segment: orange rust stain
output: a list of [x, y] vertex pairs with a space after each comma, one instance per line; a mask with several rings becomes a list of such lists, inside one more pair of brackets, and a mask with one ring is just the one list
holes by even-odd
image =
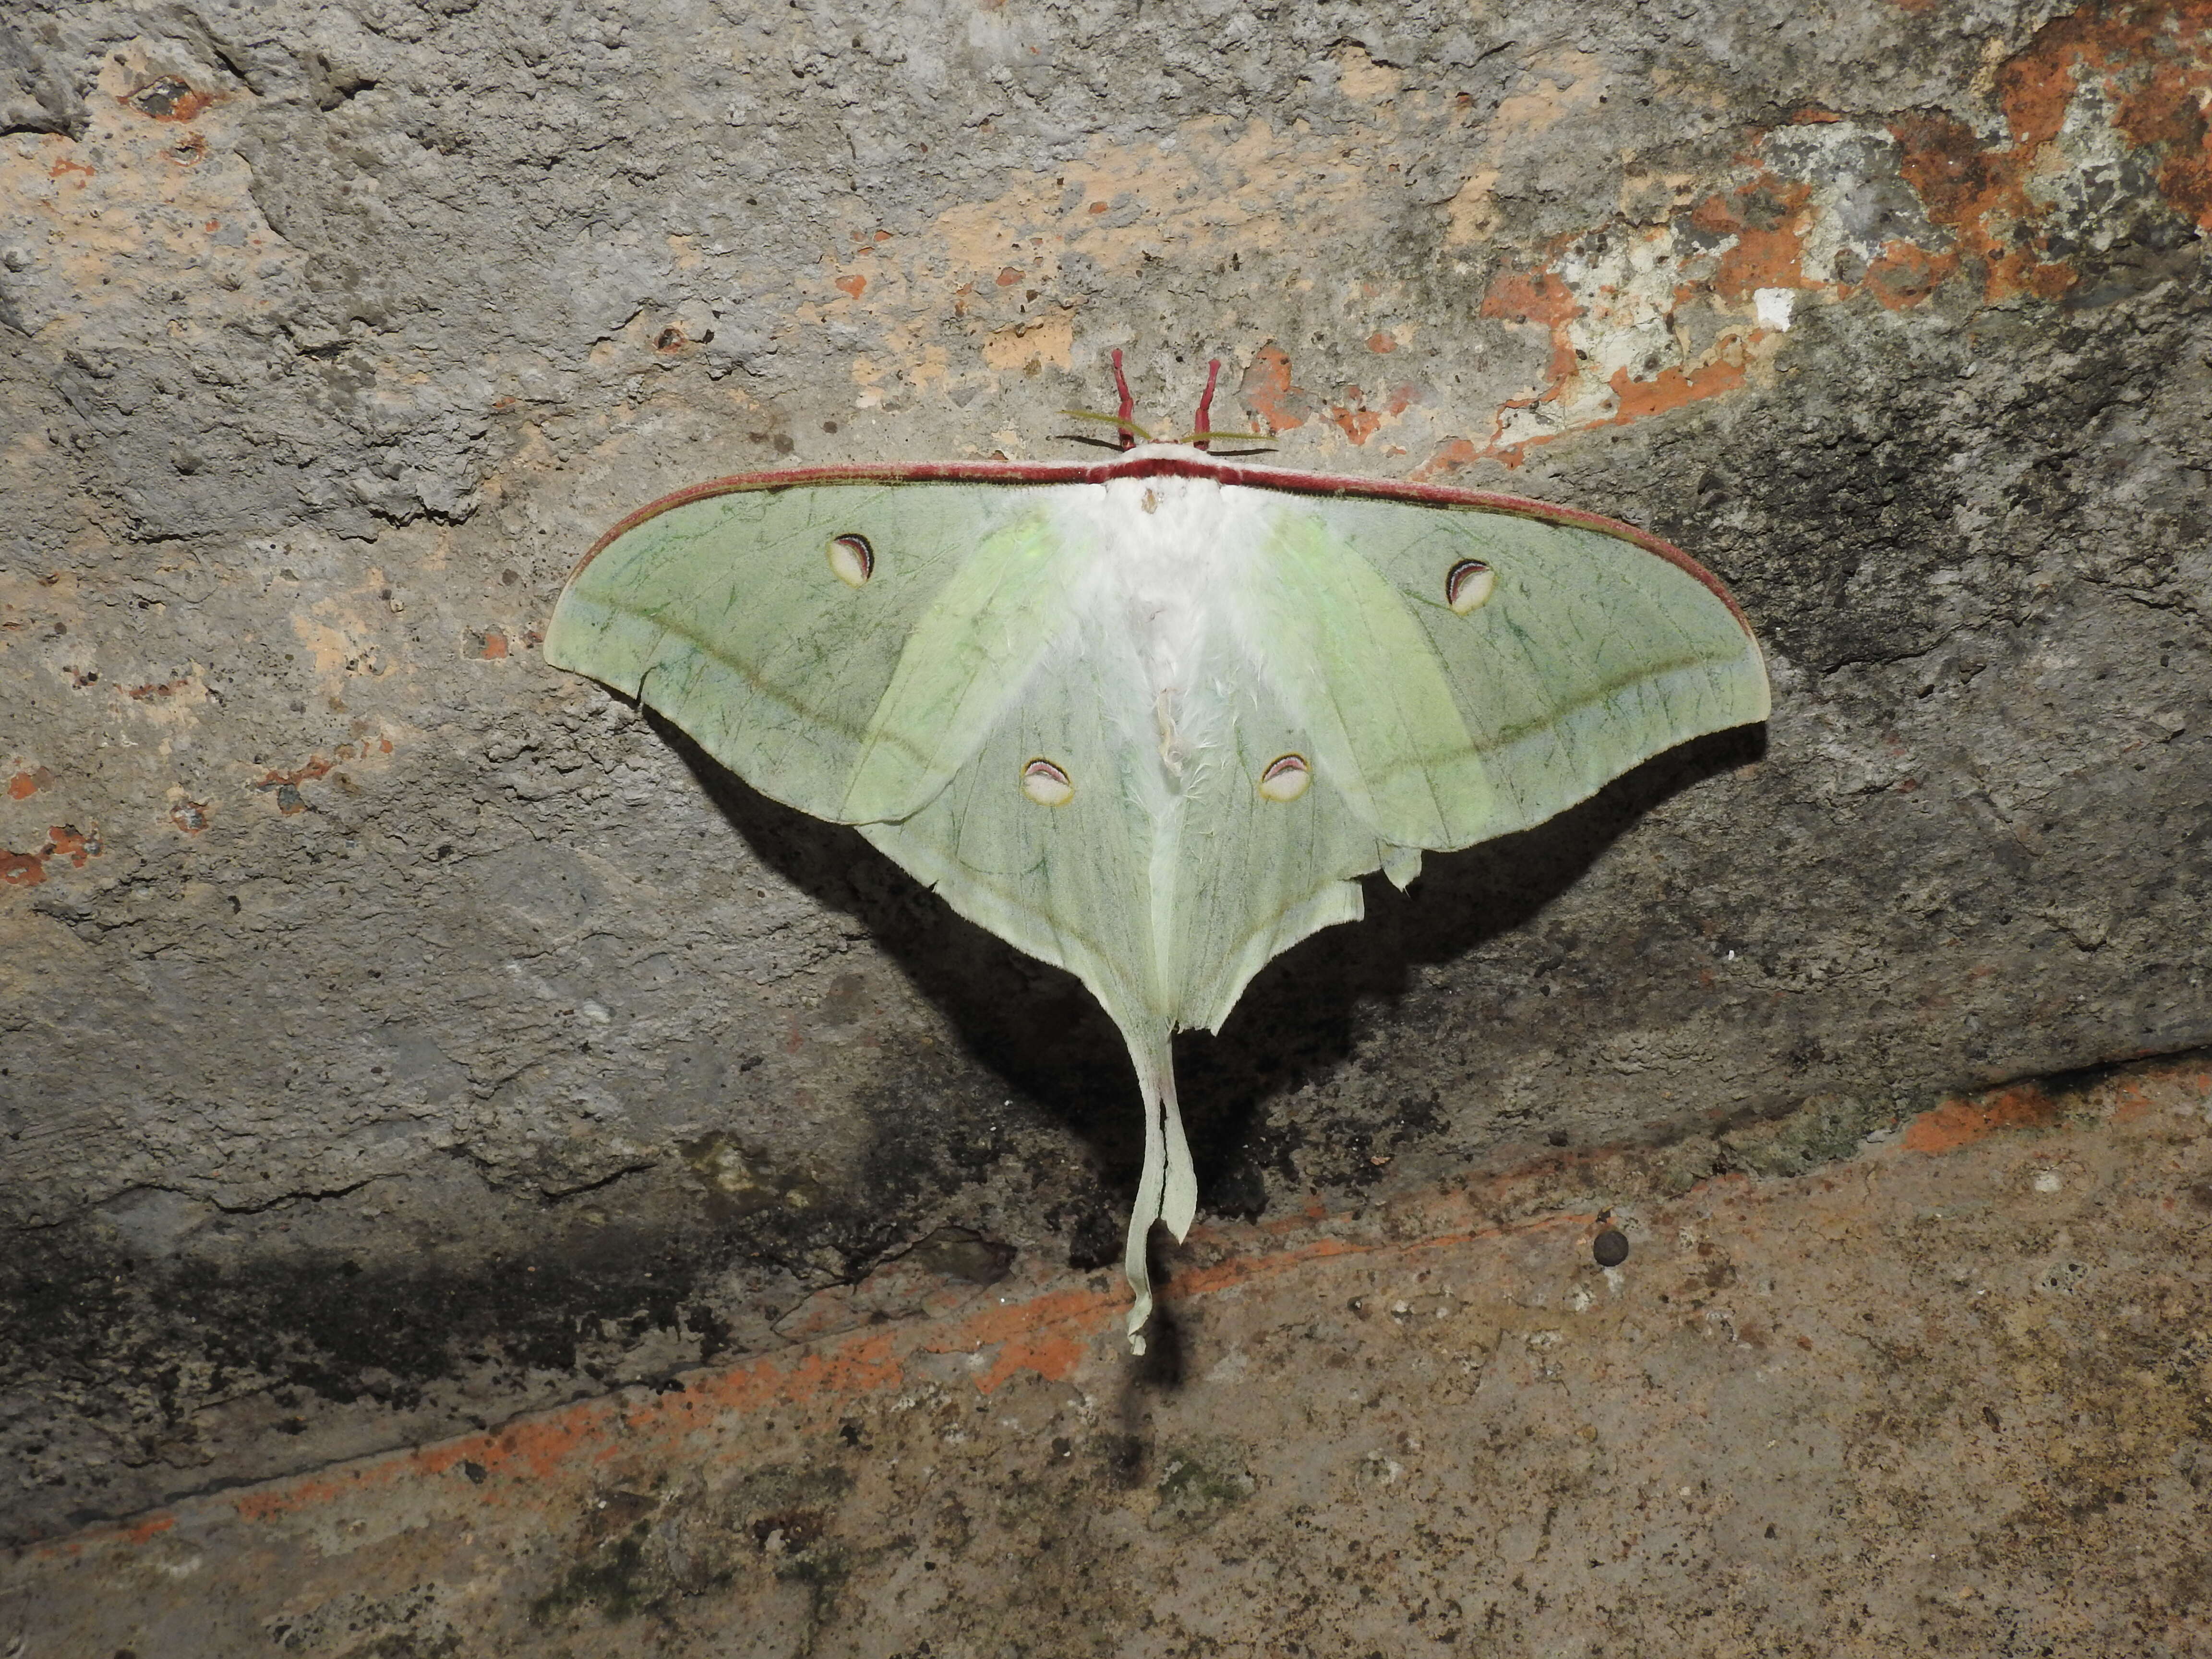
[[146, 684], [130, 689], [127, 694], [132, 700], [150, 701], [172, 697], [179, 691], [189, 688], [191, 683], [189, 678], [182, 678], [170, 682]]
[[138, 113], [161, 121], [183, 122], [193, 119], [219, 99], [215, 95], [201, 92], [174, 76], [164, 76], [127, 94], [118, 95], [117, 100]]
[[1530, 276], [1507, 270], [1493, 279], [1479, 311], [1481, 316], [1514, 323], [1541, 325], [1550, 329], [1554, 346], [1549, 372], [1554, 392], [1577, 372], [1577, 357], [1565, 325], [1580, 313], [1581, 307], [1565, 281], [1556, 272], [1546, 268]]
[[307, 766], [289, 773], [270, 772], [253, 787], [262, 792], [274, 791], [278, 811], [283, 815], [290, 816], [309, 810], [298, 786], [302, 782], [319, 780], [331, 771], [335, 763], [314, 757]]
[[1886, 243], [1882, 252], [1867, 270], [1863, 285], [1885, 309], [1898, 310], [1917, 305], [1930, 297], [1958, 269], [1958, 256], [1954, 252], [1934, 254], [1911, 243], [1893, 239]]
[[2042, 1127], [2056, 1121], [2057, 1104], [2036, 1084], [2030, 1083], [1971, 1099], [1950, 1102], [1923, 1114], [1908, 1127], [1902, 1143], [1905, 1150], [1934, 1155], [1957, 1151], [2003, 1130]]
[[980, 1392], [989, 1393], [1007, 1379], [1027, 1370], [1047, 1381], [1060, 1381], [1070, 1376], [1089, 1351], [1091, 1334], [1053, 1333], [1008, 1341], [986, 1371], [975, 1380]]
[[1401, 416], [1407, 408], [1419, 400], [1419, 388], [1410, 383], [1394, 387], [1382, 398], [1382, 409], [1378, 411], [1367, 407], [1367, 394], [1357, 385], [1346, 386], [1346, 402], [1328, 405], [1328, 418], [1340, 428], [1354, 445], [1361, 445], [1381, 427], [1384, 418]]
[[1382, 416], [1364, 407], [1360, 401], [1364, 394], [1357, 386], [1347, 388], [1350, 403], [1329, 405], [1329, 420], [1340, 428], [1353, 445], [1360, 446], [1382, 426]]
[[369, 1471], [350, 1471], [341, 1476], [309, 1476], [274, 1487], [239, 1494], [233, 1501], [235, 1512], [245, 1521], [260, 1521], [336, 1500], [371, 1483]]
[[2045, 23], [2026, 48], [2000, 67], [1996, 78], [1999, 102], [2012, 131], [2024, 145], [2040, 145], [2059, 135], [2069, 103], [2085, 73], [2146, 61], [2155, 40], [2171, 22], [2204, 10], [2201, 3], [2156, 3], [2082, 9]]
[[865, 275], [853, 274], [836, 279], [832, 286], [853, 299], [859, 300], [868, 284]]
[[55, 775], [46, 767], [41, 766], [27, 772], [19, 772], [11, 778], [8, 786], [7, 793], [10, 799], [19, 800], [26, 799], [42, 789], [51, 788], [56, 781]]
[[1625, 368], [1616, 370], [1609, 380], [1620, 405], [1612, 423], [1623, 424], [1734, 390], [1744, 385], [1747, 373], [1742, 362], [1723, 360], [1688, 370], [1671, 366], [1649, 381], [1631, 381]]
[[1378, 354], [1387, 354], [1395, 350], [1398, 343], [1393, 334], [1387, 331], [1379, 331], [1367, 337], [1366, 343], [1370, 350]]
[[1412, 473], [1414, 481], [1420, 482], [1460, 471], [1484, 459], [1486, 452], [1469, 440], [1455, 437], [1447, 441], [1424, 463]]
[[951, 1329], [924, 1343], [927, 1351], [939, 1352], [978, 1352], [992, 1346], [1000, 1349], [990, 1365], [975, 1377], [979, 1390], [988, 1394], [1012, 1376], [1029, 1370], [1050, 1382], [1067, 1377], [1087, 1353], [1092, 1339], [1109, 1327], [1124, 1305], [1121, 1296], [1085, 1288], [1053, 1291], [1023, 1302], [988, 1307], [958, 1322]]
[[509, 1467], [533, 1480], [543, 1480], [574, 1464], [580, 1453], [591, 1444], [605, 1443], [613, 1424], [615, 1401], [605, 1399], [586, 1402], [554, 1417], [512, 1422], [492, 1435], [482, 1459], [487, 1468]]
[[41, 884], [46, 878], [43, 859], [38, 854], [0, 850], [0, 881], [14, 885], [27, 887]]
[[[1164, 1300], [1178, 1300], [1212, 1293], [1279, 1274], [1310, 1262], [1371, 1253], [1380, 1248], [1404, 1248], [1401, 1243], [1385, 1246], [1381, 1243], [1330, 1238], [1265, 1254], [1233, 1255], [1207, 1267], [1183, 1272], [1176, 1277]], [[1414, 1243], [1445, 1244], [1458, 1242], [1456, 1238], [1448, 1237]]]
[[1717, 194], [1699, 202], [1687, 216], [1688, 222], [1694, 228], [1717, 236], [1733, 234], [1741, 228], [1741, 222], [1738, 215], [1732, 210], [1726, 198]]
[[97, 830], [88, 833], [79, 831], [75, 825], [52, 825], [48, 830], [49, 842], [41, 854], [45, 859], [66, 858], [73, 867], [83, 868], [90, 858], [99, 855], [103, 851]]
[[824, 1347], [807, 1350], [796, 1360], [772, 1357], [709, 1376], [689, 1378], [684, 1395], [659, 1396], [627, 1419], [633, 1432], [659, 1418], [681, 1429], [723, 1413], [754, 1410], [770, 1404], [807, 1407], [896, 1382], [903, 1372], [890, 1334], [875, 1334], [839, 1340]]
[[389, 1486], [412, 1474], [441, 1474], [466, 1462], [489, 1474], [509, 1473], [533, 1489], [579, 1464], [638, 1451], [642, 1440], [672, 1452], [682, 1437], [711, 1417], [818, 1401], [829, 1410], [850, 1396], [894, 1386], [904, 1378], [903, 1365], [889, 1335], [868, 1334], [792, 1361], [770, 1357], [719, 1375], [689, 1377], [685, 1389], [629, 1407], [612, 1397], [583, 1402], [501, 1428], [394, 1455], [338, 1473], [303, 1476], [234, 1498], [235, 1511], [246, 1521], [264, 1521], [353, 1497], [368, 1488]]
[[2039, 141], [1996, 152], [1981, 150], [1970, 129], [1945, 114], [1923, 112], [1899, 116], [1889, 125], [1900, 147], [1899, 168], [1932, 222], [1952, 232], [1960, 247], [1981, 261], [1986, 297], [1994, 301], [2024, 292], [2051, 298], [2071, 284], [2074, 275], [2067, 267], [2041, 259], [2035, 248], [2033, 223], [2039, 211], [2026, 191], [2025, 181]]
[[173, 1515], [162, 1513], [146, 1517], [125, 1528], [121, 1534], [125, 1540], [132, 1545], [142, 1545], [173, 1528], [176, 1523]]
[[89, 165], [69, 157], [58, 158], [49, 170], [49, 177], [59, 181], [67, 174], [79, 174], [87, 179], [97, 176], [96, 169]]
[[[319, 754], [313, 755], [307, 764], [293, 770], [269, 770], [253, 787], [258, 792], [275, 792], [279, 813], [290, 816], [309, 809], [298, 787], [303, 783], [319, 781], [328, 775], [340, 761], [351, 757], [351, 745], [342, 745], [336, 759], [325, 759]], [[392, 752], [392, 740], [387, 737], [378, 739], [374, 751], [387, 755]], [[371, 752], [371, 744], [364, 738], [358, 750], [364, 758]]]
[[1240, 382], [1239, 397], [1273, 434], [1303, 425], [1311, 408], [1307, 392], [1292, 384], [1290, 358], [1280, 348], [1271, 343], [1260, 348]]
[[466, 655], [472, 659], [485, 660], [499, 660], [507, 659], [510, 653], [509, 641], [503, 631], [489, 629], [479, 632], [471, 630], [467, 636]]
[[1024, 272], [1019, 269], [1010, 266], [1001, 267], [995, 279], [996, 285], [1002, 288], [1016, 285], [1024, 280]]
[[204, 803], [187, 800], [182, 803], [169, 814], [169, 821], [177, 829], [187, 834], [198, 834], [206, 828], [210, 820], [208, 805]]
[[2123, 93], [2115, 112], [2115, 125], [2139, 146], [2160, 148], [2166, 154], [2158, 174], [2159, 189], [2174, 206], [2191, 215], [2200, 228], [2212, 227], [2212, 134], [2202, 100], [2208, 76], [2212, 75], [2212, 9], [2201, 2], [2185, 9], [2176, 27], [2158, 33], [2142, 83]]
[[284, 773], [270, 769], [255, 787], [263, 790], [288, 784], [295, 786], [303, 781], [319, 781], [328, 775], [336, 763], [331, 760], [325, 760], [318, 755], [311, 757], [310, 763], [300, 769]]
[[1772, 216], [1777, 222], [1763, 227], [1747, 221], [1735, 228], [1735, 244], [1723, 255], [1712, 286], [1723, 297], [1738, 301], [1747, 301], [1759, 288], [1812, 288], [1802, 268], [1802, 252], [1811, 196], [1810, 186], [1802, 183], [1778, 185], [1770, 180], [1755, 196], [1763, 217]]
[[1996, 76], [1997, 97], [2012, 142], [1984, 150], [1963, 125], [1937, 113], [1899, 116], [1890, 125], [1903, 150], [1902, 170], [1929, 214], [1983, 266], [1985, 294], [1992, 301], [2020, 293], [2048, 299], [2063, 294], [2077, 278], [2063, 258], [2051, 257], [2042, 224], [2047, 212], [2027, 187], [2083, 88], [2094, 84], [2112, 103], [2118, 131], [2154, 161], [2159, 189], [2172, 205], [2203, 226], [2212, 225], [2212, 152], [2202, 92], [2212, 70], [2212, 8], [2203, 0], [2151, 0], [2150, 3], [2087, 7], [2047, 23]]
[[2128, 1124], [2138, 1121], [2148, 1115], [2153, 1109], [2151, 1096], [2138, 1085], [2130, 1081], [2116, 1090], [2112, 1117], [2115, 1124]]
[[655, 1405], [664, 1412], [673, 1407], [685, 1415], [696, 1415], [703, 1407], [722, 1411], [754, 1409], [769, 1404], [802, 1404], [818, 1400], [832, 1400], [893, 1386], [903, 1377], [904, 1368], [890, 1335], [877, 1334], [854, 1338], [827, 1349], [811, 1351], [795, 1362], [770, 1359], [726, 1372], [687, 1389], [687, 1396], [659, 1396]]

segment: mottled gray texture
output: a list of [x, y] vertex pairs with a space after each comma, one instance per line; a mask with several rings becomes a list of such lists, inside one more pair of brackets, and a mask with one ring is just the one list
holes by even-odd
[[[1668, 1656], [2192, 1656], [2212, 1644], [2212, 1576], [2200, 1519], [2212, 1467], [2212, 1298], [2194, 1244], [2212, 1208], [2212, 1069], [2203, 1056], [1953, 1101], [1809, 1175], [1654, 1191], [1666, 1153], [1568, 1152], [1368, 1209], [1207, 1226], [1193, 1235], [1141, 1364], [1127, 1359], [1117, 1276], [1027, 1259], [988, 1287], [939, 1275], [928, 1313], [519, 1418], [498, 1428], [218, 1493], [45, 1548], [0, 1553], [0, 1637], [32, 1655], [228, 1659], [266, 1650], [355, 1659], [1115, 1659]], [[854, 1289], [855, 1302], [882, 1306], [896, 1267]], [[1624, 1238], [1626, 1259], [1594, 1260], [1604, 1237]]]
[[1796, 1112], [1800, 1164], [1953, 1088], [2209, 1042], [2207, 325], [2202, 282], [2202, 51], [2159, 8], [1589, 7], [864, 6], [358, 4], [19, 7], [0, 28], [0, 388], [5, 415], [0, 967], [9, 1297], [0, 1530], [27, 1536], [776, 1343], [795, 1305], [947, 1227], [1054, 1260], [1108, 1259], [1134, 1174], [1134, 1090], [1109, 1029], [1078, 989], [960, 923], [859, 842], [770, 805], [533, 649], [566, 568], [609, 520], [678, 483], [790, 460], [1069, 453], [1055, 410], [1101, 400], [1106, 349], [1127, 351], [1146, 410], [1181, 416], [1215, 354], [1287, 464], [1441, 477], [1591, 507], [1675, 538], [1730, 580], [1771, 653], [1774, 721], [1659, 761], [1551, 828], [1451, 858], [1264, 975], [1224, 1036], [1181, 1050], [1206, 1206], [1236, 1215], [1438, 1179], [1516, 1140], [1679, 1139], [1725, 1166], [1732, 1124]]

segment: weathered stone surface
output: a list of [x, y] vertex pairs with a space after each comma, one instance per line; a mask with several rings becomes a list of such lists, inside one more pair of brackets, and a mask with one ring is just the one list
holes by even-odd
[[1666, 757], [1545, 830], [1451, 858], [1264, 975], [1224, 1034], [1182, 1050], [1207, 1206], [1247, 1218], [1423, 1186], [1517, 1142], [1671, 1144], [1683, 1171], [1800, 1170], [1948, 1090], [2209, 1042], [2207, 438], [2208, 19], [2201, 5], [1462, 7], [761, 6], [19, 6], [0, 25], [0, 362], [7, 551], [0, 562], [0, 1092], [5, 1095], [7, 1535], [23, 1538], [788, 1342], [831, 1293], [931, 1238], [1080, 1267], [1110, 1256], [1133, 1170], [1132, 1091], [1110, 1032], [1077, 989], [957, 921], [859, 842], [768, 804], [534, 650], [562, 574], [605, 522], [672, 485], [790, 459], [1060, 453], [1058, 408], [1097, 402], [1108, 349], [1127, 350], [1148, 408], [1181, 412], [1216, 354], [1283, 461], [1500, 487], [1614, 513], [1680, 542], [1731, 580], [1771, 651], [1772, 725]]
[[[518, 1419], [495, 1430], [216, 1495], [20, 1553], [0, 1568], [0, 1629], [33, 1651], [219, 1659], [258, 1650], [359, 1655], [664, 1656], [1559, 1654], [2203, 1653], [2212, 1630], [2201, 1514], [2212, 1416], [2212, 1304], [2196, 1248], [2212, 1202], [2212, 1075], [2201, 1060], [1949, 1101], [1806, 1176], [1717, 1179], [1670, 1196], [1664, 1157], [1564, 1152], [1351, 1213], [1313, 1213], [1195, 1231], [1146, 1364], [1129, 1364], [1114, 1282], [1038, 1261], [987, 1288], [933, 1268], [870, 1279], [856, 1297], [909, 1315], [886, 1325], [824, 1304], [823, 1337], [782, 1352]], [[1601, 1225], [1629, 1239], [1626, 1259], [1601, 1268], [1592, 1245]]]

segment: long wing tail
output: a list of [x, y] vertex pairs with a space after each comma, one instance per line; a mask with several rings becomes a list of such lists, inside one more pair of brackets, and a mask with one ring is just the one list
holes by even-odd
[[1135, 1297], [1127, 1322], [1131, 1352], [1140, 1355], [1146, 1352], [1143, 1333], [1153, 1307], [1146, 1247], [1153, 1222], [1164, 1221], [1178, 1242], [1186, 1235], [1195, 1214], [1196, 1180], [1179, 1111], [1168, 1031], [1164, 1026], [1139, 1038], [1124, 1031], [1139, 1080], [1146, 1114], [1146, 1152], [1135, 1206], [1129, 1222], [1124, 1272]]

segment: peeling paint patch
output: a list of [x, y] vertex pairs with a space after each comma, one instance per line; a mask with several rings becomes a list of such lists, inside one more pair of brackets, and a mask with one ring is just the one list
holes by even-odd
[[339, 744], [329, 759], [315, 754], [304, 766], [289, 770], [270, 770], [252, 786], [257, 791], [273, 793], [279, 813], [289, 816], [312, 809], [301, 790], [301, 784], [319, 781], [336, 774], [337, 781], [343, 785], [348, 782], [345, 774], [335, 772], [337, 768], [347, 763], [387, 756], [394, 750], [389, 736], [374, 739]]
[[[1743, 220], [1715, 205], [1714, 198], [1681, 222], [1656, 228], [1627, 228], [1575, 240], [1560, 249], [1555, 265], [1501, 271], [1491, 283], [1480, 314], [1514, 328], [1541, 330], [1550, 346], [1547, 380], [1502, 405], [1486, 439], [1449, 441], [1413, 476], [1428, 478], [1488, 458], [1516, 466], [1528, 447], [1595, 426], [1626, 422], [1737, 389], [1778, 349], [1781, 331], [1756, 326], [1750, 299], [1760, 282], [1796, 268], [1795, 236], [1773, 233], [1757, 260], [1729, 269], [1724, 257], [1742, 245]], [[1730, 319], [1700, 350], [1686, 346], [1686, 315], [1694, 310], [1717, 311]]]
[[1257, 349], [1238, 386], [1240, 398], [1270, 435], [1302, 426], [1314, 410], [1310, 394], [1292, 383], [1290, 357], [1273, 342]]
[[1329, 420], [1340, 428], [1352, 444], [1358, 447], [1389, 422], [1393, 422], [1419, 399], [1417, 387], [1404, 384], [1376, 397], [1380, 408], [1370, 407], [1369, 394], [1355, 384], [1346, 388], [1345, 402], [1329, 405]]
[[143, 115], [161, 121], [183, 122], [192, 120], [218, 99], [215, 95], [201, 92], [174, 75], [161, 75], [118, 98], [118, 101]]
[[[2212, 29], [2201, 6], [2161, 3], [2072, 15], [2047, 25], [1995, 78], [2008, 138], [1986, 145], [1966, 124], [1945, 112], [1912, 112], [1879, 127], [1810, 109], [1762, 135], [1743, 158], [1741, 179], [1655, 226], [1623, 220], [1555, 242], [1533, 263], [1510, 264], [1492, 276], [1480, 314], [1512, 327], [1544, 330], [1551, 348], [1547, 376], [1500, 406], [1487, 435], [1448, 440], [1413, 476], [1435, 477], [1486, 459], [1517, 465], [1530, 444], [1657, 413], [1736, 389], [1772, 360], [1805, 300], [1843, 303], [1863, 294], [1891, 311], [1921, 305], [1954, 277], [1977, 281], [1985, 301], [2069, 296], [2087, 264], [2119, 258], [2128, 269], [2094, 290], [2099, 304], [2195, 269], [2185, 248], [2160, 254], [2173, 235], [2105, 212], [2126, 168], [2149, 162], [2175, 215], [2212, 226], [2212, 139], [2201, 95], [2212, 74]], [[1487, 207], [1493, 173], [1476, 173], [1448, 206], [1447, 245], [1476, 240], [1464, 232]]]
[[88, 833], [71, 824], [49, 826], [46, 842], [36, 854], [0, 849], [0, 882], [23, 887], [40, 884], [47, 878], [47, 864], [57, 860], [66, 860], [71, 867], [82, 868], [104, 851], [97, 828]]
[[57, 780], [51, 769], [44, 766], [39, 766], [28, 771], [17, 772], [9, 781], [6, 793], [10, 799], [22, 800], [38, 792], [52, 787]]
[[1949, 1102], [1921, 1115], [1907, 1128], [1902, 1142], [1905, 1150], [1933, 1155], [1953, 1152], [2006, 1130], [2048, 1127], [2057, 1120], [2058, 1105], [2039, 1085], [2031, 1083], [1963, 1100]]

